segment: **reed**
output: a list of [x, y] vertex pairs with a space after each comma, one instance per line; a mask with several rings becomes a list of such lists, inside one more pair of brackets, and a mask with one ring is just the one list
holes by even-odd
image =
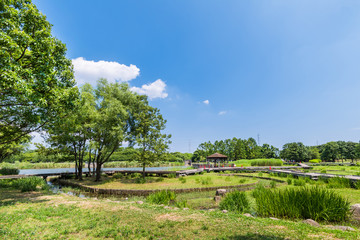
[[331, 190], [318, 187], [302, 187], [300, 188], [291, 188], [280, 190], [274, 190], [262, 188], [259, 188], [254, 196], [256, 201], [256, 210], [258, 215], [266, 217], [270, 216], [280, 218], [301, 219], [311, 219], [318, 221], [341, 222], [347, 220], [350, 215], [350, 203], [345, 199]]

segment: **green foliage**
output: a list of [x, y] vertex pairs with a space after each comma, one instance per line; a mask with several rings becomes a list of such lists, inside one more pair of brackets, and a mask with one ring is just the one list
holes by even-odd
[[325, 170], [321, 170], [320, 173], [325, 174], [328, 172]]
[[71, 60], [66, 58], [66, 49], [65, 45], [51, 35], [51, 24], [46, 20], [46, 16], [41, 13], [31, 1], [13, 0], [6, 0], [0, 2], [0, 43], [1, 47], [0, 56], [0, 100], [1, 104], [0, 111], [1, 120], [0, 125], [0, 144], [15, 142], [24, 136], [34, 131], [38, 131], [42, 125], [57, 118], [64, 116], [68, 110], [72, 108], [74, 101], [77, 97], [78, 93], [75, 85]]
[[205, 177], [207, 178], [202, 178], [201, 180], [201, 184], [204, 185], [208, 185], [212, 184], [212, 180], [211, 177]]
[[287, 184], [290, 185], [292, 184], [292, 179], [288, 178], [287, 180]]
[[323, 161], [320, 159], [312, 159], [308, 161], [311, 163], [320, 163]]
[[181, 177], [180, 176], [179, 181], [184, 184], [185, 182], [186, 184], [186, 178], [185, 177]]
[[239, 213], [242, 213], [248, 210], [250, 206], [250, 204], [246, 194], [244, 192], [236, 191], [232, 191], [234, 192], [227, 193], [222, 201], [220, 202], [219, 207], [222, 210], [226, 210]]
[[277, 182], [272, 180], [270, 183], [270, 187], [272, 188], [276, 188]]
[[175, 203], [176, 198], [176, 194], [174, 192], [165, 190], [164, 190], [151, 194], [147, 197], [147, 201], [154, 204], [162, 204], [169, 205], [173, 203]]
[[302, 178], [298, 178], [300, 179], [294, 179], [293, 182], [294, 186], [305, 186], [306, 185], [306, 181]]
[[304, 187], [300, 188], [289, 188], [282, 190], [277, 190], [263, 189], [255, 195], [257, 210], [257, 214], [261, 216], [269, 216], [281, 218], [287, 218], [296, 219], [300, 218], [305, 219], [312, 219], [316, 221], [322, 220], [332, 222], [338, 222], [347, 220], [350, 214], [350, 203], [342, 197], [334, 192], [333, 191], [317, 187], [306, 188], [308, 187]]
[[293, 160], [297, 162], [309, 160], [309, 150], [300, 142], [294, 142], [292, 143], [288, 143], [283, 146], [283, 150], [280, 153], [280, 157], [283, 159], [289, 160]]
[[328, 181], [327, 187], [330, 188], [351, 188], [351, 183], [349, 179], [341, 177], [335, 177], [333, 178], [329, 178]]
[[47, 188], [47, 184], [46, 183], [42, 178], [36, 177], [27, 177], [29, 178], [25, 178], [17, 179], [17, 180], [13, 182], [13, 186], [17, 189], [21, 190], [21, 192], [23, 192], [36, 191], [39, 186], [41, 189], [45, 189]]
[[18, 170], [20, 169], [12, 168], [8, 168], [4, 167], [6, 168], [1, 168], [0, 171], [0, 175], [18, 175], [20, 171]]
[[241, 178], [239, 181], [240, 184], [242, 184], [246, 182], [248, 180], [244, 178]]
[[282, 166], [282, 161], [279, 159], [257, 159], [259, 160], [255, 160], [251, 161], [251, 166]]

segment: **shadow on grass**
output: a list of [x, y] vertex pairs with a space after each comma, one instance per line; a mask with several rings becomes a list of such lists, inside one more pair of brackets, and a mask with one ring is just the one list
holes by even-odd
[[267, 240], [283, 240], [286, 238], [280, 237], [275, 236], [267, 235], [252, 233], [248, 233], [244, 235], [235, 235], [224, 239], [233, 240]]
[[52, 193], [36, 192], [20, 192], [19, 190], [7, 189], [0, 189], [0, 207], [16, 205], [18, 203], [37, 203], [46, 202], [50, 200], [44, 199], [37, 199], [38, 197], [46, 195], [53, 195]]

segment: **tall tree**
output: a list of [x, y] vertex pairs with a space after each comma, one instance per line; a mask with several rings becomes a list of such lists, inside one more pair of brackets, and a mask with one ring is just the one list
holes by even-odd
[[77, 96], [77, 88], [74, 88], [75, 82], [73, 78], [73, 71], [71, 61], [65, 57], [66, 51], [65, 45], [51, 35], [51, 25], [30, 0], [2, 0], [0, 3], [0, 44], [1, 48], [0, 55], [0, 144], [10, 143], [18, 140], [32, 132], [40, 129], [43, 125], [59, 116], [68, 109], [72, 108], [73, 101]]
[[146, 99], [142, 99], [144, 100], [139, 105], [135, 114], [134, 114], [136, 121], [135, 129], [136, 143], [140, 150], [138, 153], [137, 160], [142, 164], [143, 170], [143, 177], [145, 180], [145, 167], [151, 164], [157, 160], [161, 160], [162, 157], [167, 150], [171, 135], [163, 134], [165, 133], [160, 132], [165, 129], [166, 120], [161, 116], [159, 109], [149, 106]]
[[335, 142], [329, 142], [324, 145], [323, 152], [321, 154], [321, 159], [327, 161], [331, 161], [335, 162], [335, 160], [339, 158], [339, 145]]

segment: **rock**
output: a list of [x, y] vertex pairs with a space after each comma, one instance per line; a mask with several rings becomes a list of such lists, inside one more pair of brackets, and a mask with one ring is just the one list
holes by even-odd
[[170, 207], [168, 206], [164, 206], [164, 209], [170, 209]]
[[356, 221], [360, 222], [360, 204], [355, 204], [351, 206], [351, 211], [352, 209], [353, 213], [351, 217], [351, 219]]
[[216, 196], [224, 196], [226, 193], [226, 189], [217, 189], [216, 194]]
[[305, 219], [307, 220], [303, 220], [302, 222], [313, 226], [320, 227], [320, 224], [315, 221], [311, 219]]
[[215, 209], [208, 209], [209, 212], [211, 212], [215, 211]]
[[328, 225], [328, 228], [340, 230], [347, 231], [355, 231], [355, 229], [351, 227], [347, 226], [337, 226], [339, 225], [334, 226], [330, 225], [329, 227]]
[[270, 219], [275, 220], [280, 220], [280, 219], [273, 217], [269, 217]]
[[175, 210], [176, 210], [180, 209], [177, 207], [172, 208]]
[[225, 210], [222, 210], [223, 213], [227, 213], [229, 211]]
[[252, 216], [252, 215], [248, 213], [244, 213], [243, 215], [247, 217], [251, 217], [254, 218], [254, 216]]
[[137, 201], [136, 203], [141, 205], [142, 203], [143, 205], [143, 201]]
[[214, 199], [215, 202], [220, 202], [221, 200], [221, 196], [215, 196]]
[[189, 208], [183, 208], [183, 210], [189, 210]]

